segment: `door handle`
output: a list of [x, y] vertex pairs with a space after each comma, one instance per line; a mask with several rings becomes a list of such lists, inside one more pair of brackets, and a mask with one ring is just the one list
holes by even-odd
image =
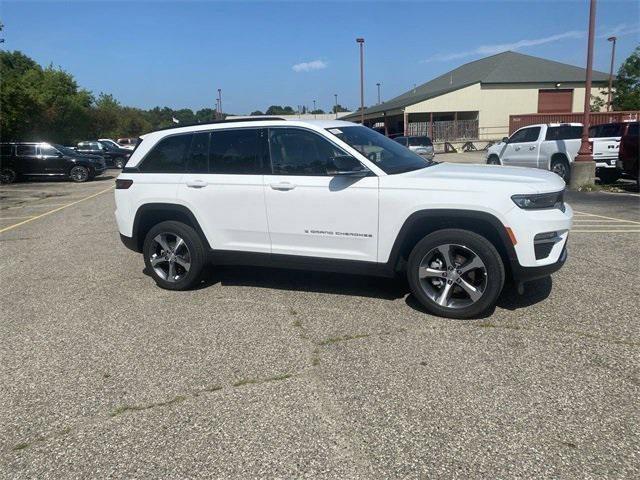
[[535, 146], [531, 146], [530, 145], [529, 150], [535, 150], [536, 147]]
[[187, 187], [194, 188], [203, 188], [207, 186], [208, 185], [205, 181], [198, 179], [194, 179], [196, 180], [188, 180], [186, 183]]
[[270, 187], [275, 190], [283, 191], [287, 191], [295, 189], [295, 185], [288, 182], [281, 182], [279, 183], [270, 184]]
[[521, 147], [515, 147], [515, 149], [514, 147], [515, 151], [519, 151]]

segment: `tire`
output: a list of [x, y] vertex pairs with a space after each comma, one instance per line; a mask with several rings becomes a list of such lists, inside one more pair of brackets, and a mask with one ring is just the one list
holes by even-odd
[[494, 306], [504, 284], [505, 276], [504, 266], [500, 255], [492, 243], [482, 236], [466, 230], [456, 229], [445, 229], [429, 234], [416, 244], [409, 257], [407, 267], [407, 276], [411, 291], [416, 298], [427, 311], [438, 316], [459, 319], [464, 319], [481, 315]]
[[492, 154], [487, 158], [487, 162], [485, 162], [489, 165], [502, 165], [498, 156]]
[[193, 228], [183, 223], [175, 221], [165, 221], [153, 226], [146, 236], [143, 247], [145, 265], [156, 283], [159, 287], [170, 290], [188, 290], [200, 282], [206, 262], [206, 254], [203, 241]]
[[5, 184], [10, 184], [16, 181], [17, 177], [17, 173], [12, 169], [8, 168], [3, 168], [0, 172], [0, 183]]
[[569, 164], [565, 158], [557, 158], [552, 160], [550, 166], [550, 171], [557, 174], [568, 184], [570, 177], [570, 168]]
[[91, 173], [88, 168], [80, 165], [75, 165], [77, 166], [72, 167], [70, 171], [69, 176], [71, 180], [77, 183], [82, 183], [90, 180]]
[[609, 184], [614, 183], [618, 180], [620, 176], [618, 171], [614, 169], [601, 169], [597, 175], [600, 180], [601, 184]]
[[124, 167], [125, 163], [124, 159], [122, 158], [116, 158], [114, 162], [114, 166], [119, 169], [121, 169]]

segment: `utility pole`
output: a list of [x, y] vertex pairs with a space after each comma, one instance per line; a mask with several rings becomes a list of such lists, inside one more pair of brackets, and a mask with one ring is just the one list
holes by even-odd
[[617, 37], [611, 35], [607, 40], [613, 43], [612, 44], [611, 61], [610, 68], [609, 83], [608, 88], [608, 92], [607, 111], [612, 111], [612, 89], [613, 73], [615, 53], [616, 43]]
[[223, 119], [222, 106], [222, 99], [221, 90], [222, 89], [218, 88], [218, 98], [219, 108], [221, 119]]
[[580, 149], [577, 156], [571, 166], [570, 186], [574, 189], [587, 184], [593, 185], [595, 181], [595, 163], [593, 160], [589, 139], [590, 109], [590, 99], [592, 79], [593, 48], [594, 44], [596, 5], [596, 0], [590, 0], [590, 6], [588, 38], [585, 88], [583, 126]]
[[313, 112], [312, 112], [314, 115], [314, 119], [317, 118], [316, 115], [316, 100], [313, 100]]
[[335, 105], [334, 110], [336, 120], [338, 117], [338, 95], [336, 94], [334, 94], [335, 102], [334, 101]]
[[377, 98], [378, 102], [376, 103], [380, 104], [381, 103], [381, 99], [380, 90], [381, 83], [376, 83], [377, 89]]
[[359, 45], [360, 53], [360, 97], [361, 103], [360, 101], [361, 115], [361, 124], [364, 125], [364, 53], [363, 51], [365, 39], [363, 38], [357, 38], [356, 41]]

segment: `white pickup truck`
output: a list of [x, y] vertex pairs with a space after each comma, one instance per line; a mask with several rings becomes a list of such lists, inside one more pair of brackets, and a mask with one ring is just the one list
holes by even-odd
[[[551, 171], [559, 175], [568, 183], [570, 172], [570, 165], [577, 155], [581, 145], [582, 123], [559, 123], [557, 124], [542, 124], [526, 126], [513, 133], [509, 138], [505, 137], [500, 143], [491, 146], [487, 153], [487, 163], [500, 165], [539, 168]], [[596, 174], [604, 184], [616, 181], [619, 175], [616, 169], [615, 164], [617, 157], [619, 138], [591, 138], [590, 141], [593, 146], [593, 156], [596, 163]]]

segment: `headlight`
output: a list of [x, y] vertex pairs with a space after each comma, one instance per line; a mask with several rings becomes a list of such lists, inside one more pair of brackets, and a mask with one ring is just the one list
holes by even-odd
[[563, 191], [544, 194], [514, 195], [511, 197], [514, 203], [519, 207], [523, 209], [547, 209], [556, 208], [564, 212], [565, 208], [563, 199], [564, 191]]

